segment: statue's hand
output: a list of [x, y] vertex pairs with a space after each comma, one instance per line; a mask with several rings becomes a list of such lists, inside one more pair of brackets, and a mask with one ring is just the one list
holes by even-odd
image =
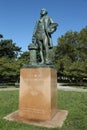
[[48, 33], [52, 34], [53, 33], [56, 31], [58, 24], [56, 23], [51, 23], [49, 27], [48, 28]]

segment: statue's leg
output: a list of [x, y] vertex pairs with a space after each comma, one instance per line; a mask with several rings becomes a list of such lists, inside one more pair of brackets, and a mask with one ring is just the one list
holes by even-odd
[[45, 52], [45, 62], [48, 62], [49, 60], [49, 52], [48, 39], [46, 35], [43, 39], [43, 41]]
[[50, 35], [49, 37], [49, 49], [52, 49], [53, 47], [52, 39]]
[[41, 41], [39, 40], [38, 42], [40, 50], [41, 63], [42, 64], [44, 64], [44, 59], [43, 50], [43, 46]]

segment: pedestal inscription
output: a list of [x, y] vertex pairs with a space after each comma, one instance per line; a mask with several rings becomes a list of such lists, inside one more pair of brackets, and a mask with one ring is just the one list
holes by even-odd
[[47, 68], [23, 68], [25, 69], [21, 69], [20, 78], [20, 88], [19, 105], [19, 116], [29, 119], [34, 119], [45, 120], [49, 120], [55, 115], [57, 107], [56, 102], [57, 83], [57, 76], [56, 71], [55, 69]]

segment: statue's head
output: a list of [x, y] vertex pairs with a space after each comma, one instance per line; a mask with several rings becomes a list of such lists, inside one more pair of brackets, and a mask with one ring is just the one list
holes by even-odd
[[48, 13], [47, 10], [43, 8], [43, 10], [42, 8], [40, 14], [42, 15], [46, 15]]

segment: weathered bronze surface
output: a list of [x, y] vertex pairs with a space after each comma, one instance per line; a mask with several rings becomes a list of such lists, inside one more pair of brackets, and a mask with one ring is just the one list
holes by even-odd
[[[35, 54], [36, 55], [35, 51], [37, 52], [38, 51], [40, 58], [41, 59], [39, 63], [36, 59], [37, 63], [36, 61], [36, 63], [41, 65], [45, 64], [48, 65], [52, 65], [52, 61], [51, 61], [49, 56], [50, 52], [51, 49], [52, 51], [53, 46], [51, 34], [55, 32], [57, 28], [58, 24], [56, 22], [55, 24], [51, 17], [47, 16], [48, 13], [46, 9], [41, 9], [40, 16], [40, 17], [37, 21], [35, 26], [32, 38], [32, 44], [35, 44], [35, 46], [37, 49], [38, 50], [33, 49], [35, 50], [34, 52], [32, 51], [33, 54], [32, 53], [33, 57], [29, 57], [32, 58], [34, 57]], [[34, 65], [32, 64], [35, 62], [31, 62], [32, 60], [30, 59], [30, 64]], [[30, 47], [29, 50], [31, 50]], [[36, 58], [38, 57], [35, 56]]]

